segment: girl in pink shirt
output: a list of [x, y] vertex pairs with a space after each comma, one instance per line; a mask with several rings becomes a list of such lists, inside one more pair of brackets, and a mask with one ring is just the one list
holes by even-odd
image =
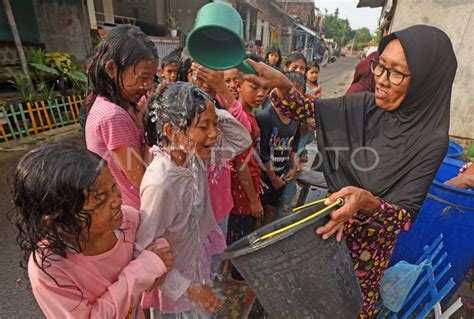
[[192, 84], [180, 82], [166, 85], [159, 95], [149, 100], [145, 123], [147, 144], [152, 147], [154, 158], [146, 170], [141, 187], [141, 204], [140, 213], [141, 223], [137, 233], [136, 250], [141, 251], [157, 238], [164, 237], [173, 247], [175, 264], [161, 287], [144, 296], [143, 307], [159, 308], [161, 319], [191, 313], [201, 318], [221, 309], [222, 301], [213, 292], [210, 285], [211, 256], [222, 252], [226, 246], [224, 237], [216, 222], [208, 189], [208, 161], [212, 159], [230, 159], [247, 148], [251, 142], [248, 132], [229, 112], [215, 108], [210, 96]]
[[97, 46], [89, 72], [90, 91], [92, 92], [92, 99], [89, 105], [85, 129], [86, 143], [88, 149], [106, 160], [122, 194], [124, 203], [138, 209], [140, 205], [139, 196], [139, 188], [145, 169], [143, 158], [144, 145], [143, 140], [142, 114], [138, 102], [151, 87], [158, 63], [156, 48], [153, 43], [139, 28], [128, 25], [122, 25], [112, 29], [106, 37]]
[[19, 231], [17, 240], [24, 254], [22, 266], [27, 268], [34, 296], [47, 318], [143, 318], [143, 312], [139, 304], [140, 297], [145, 290], [154, 288], [164, 281], [164, 275], [171, 267], [173, 262], [170, 249], [164, 238], [150, 245], [133, 260], [133, 245], [139, 221], [137, 211], [130, 207], [122, 206], [121, 194], [107, 165], [94, 153], [79, 150], [71, 146], [56, 144], [42, 146], [30, 152], [23, 157], [16, 168], [13, 189], [15, 209], [9, 217]]

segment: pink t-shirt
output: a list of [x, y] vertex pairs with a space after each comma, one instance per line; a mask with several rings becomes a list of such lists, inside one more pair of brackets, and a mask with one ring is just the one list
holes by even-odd
[[[219, 161], [216, 163], [209, 165], [208, 170], [208, 184], [210, 196], [214, 214], [218, 224], [224, 217], [228, 216], [234, 205], [231, 189], [231, 171], [230, 162], [228, 161]], [[249, 133], [251, 130], [251, 126], [246, 114], [244, 112], [242, 104], [236, 99], [229, 108], [228, 112], [243, 125]], [[218, 96], [216, 96], [216, 100], [222, 105], [223, 104], [222, 99]]]
[[[55, 256], [49, 261], [51, 265], [46, 270], [51, 276], [44, 273], [35, 263], [31, 255], [28, 266], [28, 273], [34, 295], [41, 309], [47, 318], [144, 318], [143, 312], [139, 302], [142, 293], [154, 283], [155, 279], [166, 273], [166, 266], [156, 254], [146, 250], [133, 259], [133, 251], [136, 232], [139, 221], [139, 213], [131, 207], [122, 206], [123, 216], [122, 230], [114, 247], [110, 250], [102, 254], [94, 256], [86, 256], [70, 252], [65, 257]], [[52, 278], [56, 279], [57, 283]]]
[[122, 200], [124, 205], [132, 206], [138, 210], [140, 207], [139, 189], [133, 186], [113, 158], [111, 151], [124, 147], [138, 146], [141, 151], [143, 148], [144, 142], [144, 133], [143, 128], [137, 128], [133, 120], [126, 110], [102, 97], [97, 97], [87, 117], [85, 132], [87, 149], [97, 154], [102, 158], [107, 161], [109, 168], [117, 183], [122, 194]]

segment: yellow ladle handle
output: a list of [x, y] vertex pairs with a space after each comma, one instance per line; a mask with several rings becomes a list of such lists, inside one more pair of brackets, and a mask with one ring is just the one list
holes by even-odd
[[[284, 227], [262, 236], [256, 239], [252, 243], [254, 244], [258, 242], [269, 238], [291, 229], [308, 221], [323, 214], [329, 210], [335, 207], [344, 205], [344, 198], [338, 198], [335, 202], [320, 210], [292, 224], [288, 225]], [[305, 208], [312, 206], [319, 203], [324, 202], [325, 198], [299, 207], [293, 211], [298, 211]]]

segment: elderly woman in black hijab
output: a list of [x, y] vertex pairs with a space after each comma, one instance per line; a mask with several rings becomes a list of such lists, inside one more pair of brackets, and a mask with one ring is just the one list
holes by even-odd
[[415, 219], [437, 170], [447, 150], [451, 92], [457, 64], [450, 39], [443, 31], [430, 26], [418, 25], [391, 34], [381, 40], [378, 60], [373, 60], [371, 67], [375, 77], [375, 92], [356, 94], [333, 99], [312, 101], [301, 96], [282, 75], [267, 66], [248, 61], [258, 72], [260, 76], [249, 75], [248, 79], [260, 85], [275, 88], [270, 95], [273, 104], [283, 110], [287, 116], [303, 121], [312, 116], [316, 117], [318, 146], [323, 158], [322, 169], [332, 194], [327, 201], [327, 205], [342, 196], [346, 203], [331, 214], [331, 220], [325, 225], [315, 230], [324, 240], [335, 234], [339, 242], [344, 234], [354, 262], [354, 266], [364, 298], [364, 306], [360, 314], [360, 318], [370, 318], [375, 308], [381, 278], [387, 267], [398, 234], [408, 229]]

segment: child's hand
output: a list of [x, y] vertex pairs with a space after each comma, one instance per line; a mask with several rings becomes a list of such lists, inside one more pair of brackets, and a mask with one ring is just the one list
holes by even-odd
[[227, 86], [225, 85], [224, 78], [222, 72], [211, 70], [196, 63], [193, 63], [191, 69], [195, 73], [196, 77], [204, 82], [212, 89], [218, 93], [224, 90], [227, 90]]
[[285, 186], [285, 181], [279, 177], [277, 177], [273, 180], [272, 181], [272, 185], [273, 185], [275, 189], [279, 189]]
[[313, 96], [315, 96], [315, 98], [320, 99], [321, 97], [321, 90], [322, 92], [321, 86], [316, 86], [318, 87], [313, 88], [312, 93]]
[[262, 217], [263, 213], [263, 208], [261, 203], [260, 200], [257, 199], [255, 202], [250, 202], [250, 206], [251, 212], [254, 217], [258, 218]]
[[291, 169], [290, 170], [287, 174], [285, 178], [285, 181], [290, 181], [294, 179], [297, 173], [297, 167], [295, 167]]
[[162, 260], [166, 267], [168, 272], [171, 270], [174, 262], [174, 258], [173, 257], [171, 248], [168, 246], [160, 248], [156, 248], [155, 244], [151, 244], [145, 249], [153, 252]]
[[187, 290], [187, 296], [190, 301], [195, 303], [203, 310], [210, 313], [215, 313], [219, 312], [222, 308], [224, 301], [216, 297], [209, 286], [204, 284], [195, 284], [190, 285]]
[[164, 263], [167, 268], [168, 273], [172, 269], [174, 261], [174, 257], [173, 257], [171, 248], [169, 246], [159, 249], [157, 249], [156, 253], [161, 259]]
[[149, 287], [145, 292], [149, 293], [150, 292], [154, 289], [160, 287], [164, 282], [166, 278], [166, 274], [161, 276], [157, 278], [156, 278], [152, 286]]

